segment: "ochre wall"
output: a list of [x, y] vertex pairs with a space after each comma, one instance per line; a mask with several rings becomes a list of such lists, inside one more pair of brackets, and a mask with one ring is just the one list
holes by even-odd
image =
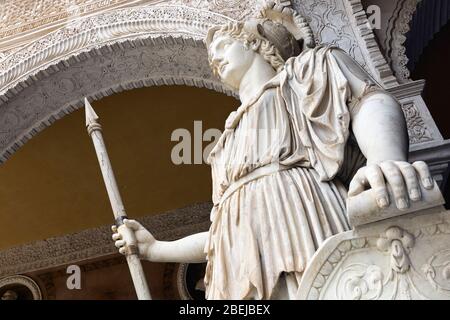
[[[137, 217], [211, 200], [211, 178], [209, 165], [174, 165], [171, 160], [171, 149], [178, 143], [170, 141], [171, 133], [178, 128], [185, 128], [194, 134], [194, 120], [203, 120], [203, 131], [209, 128], [223, 129], [225, 119], [238, 105], [238, 100], [210, 90], [179, 86], [165, 86], [138, 89], [117, 94], [93, 103], [94, 108], [99, 116], [108, 150], [125, 206], [129, 216]], [[0, 249], [28, 242], [79, 231], [88, 228], [112, 223], [113, 217], [91, 140], [85, 130], [84, 107], [58, 121], [32, 139], [0, 167], [0, 194], [2, 229], [0, 237]]]

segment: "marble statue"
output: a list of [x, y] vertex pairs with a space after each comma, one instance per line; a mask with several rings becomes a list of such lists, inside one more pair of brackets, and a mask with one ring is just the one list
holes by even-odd
[[[241, 106], [226, 119], [224, 132], [208, 158], [212, 170], [214, 206], [211, 213], [211, 226], [208, 232], [200, 233], [172, 242], [158, 241], [136, 220], [126, 220], [124, 225], [135, 231], [141, 258], [157, 262], [207, 262], [205, 282], [207, 299], [295, 299], [299, 297], [299, 285], [306, 267], [318, 248], [331, 236], [350, 230], [346, 207], [346, 198], [357, 196], [369, 188], [378, 208], [393, 207], [401, 211], [422, 200], [422, 193], [435, 185], [425, 162], [407, 163], [408, 139], [405, 120], [399, 102], [372, 79], [369, 74], [341, 49], [327, 44], [316, 45], [311, 31], [305, 19], [291, 9], [268, 4], [257, 18], [215, 27], [209, 31], [206, 40], [212, 70], [222, 82], [239, 93]], [[118, 229], [113, 225], [113, 239], [120, 252], [125, 254], [127, 245]]]

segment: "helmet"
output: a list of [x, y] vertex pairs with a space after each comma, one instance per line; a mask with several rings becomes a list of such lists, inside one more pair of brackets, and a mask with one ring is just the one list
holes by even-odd
[[[315, 47], [313, 34], [305, 18], [301, 16], [291, 8], [283, 7], [272, 2], [268, 2], [260, 12], [260, 17], [256, 18], [252, 18], [244, 22], [232, 22], [227, 26], [215, 26], [209, 29], [205, 41], [208, 48], [217, 32], [221, 33], [226, 31], [231, 36], [242, 33], [245, 33], [250, 40], [257, 39], [266, 40], [275, 47], [280, 57], [285, 61], [293, 56], [297, 56], [303, 49]], [[228, 32], [231, 30], [239, 30], [239, 32]]]

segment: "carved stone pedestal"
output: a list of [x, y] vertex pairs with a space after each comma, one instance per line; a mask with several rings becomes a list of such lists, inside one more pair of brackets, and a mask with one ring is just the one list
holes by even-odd
[[299, 299], [319, 300], [330, 299], [450, 299], [450, 211], [446, 211], [441, 207], [424, 210], [393, 218], [372, 223], [357, 227], [353, 230], [329, 238], [316, 253], [304, 274], [299, 291]]

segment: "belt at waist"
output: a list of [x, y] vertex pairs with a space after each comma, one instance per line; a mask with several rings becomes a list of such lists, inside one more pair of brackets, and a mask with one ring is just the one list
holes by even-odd
[[271, 163], [264, 166], [258, 168], [249, 173], [230, 184], [226, 190], [225, 190], [220, 199], [218, 204], [220, 207], [227, 198], [228, 198], [236, 191], [244, 185], [252, 181], [260, 178], [264, 176], [270, 175], [274, 173], [288, 169], [293, 168], [293, 166], [287, 166], [277, 163]]

